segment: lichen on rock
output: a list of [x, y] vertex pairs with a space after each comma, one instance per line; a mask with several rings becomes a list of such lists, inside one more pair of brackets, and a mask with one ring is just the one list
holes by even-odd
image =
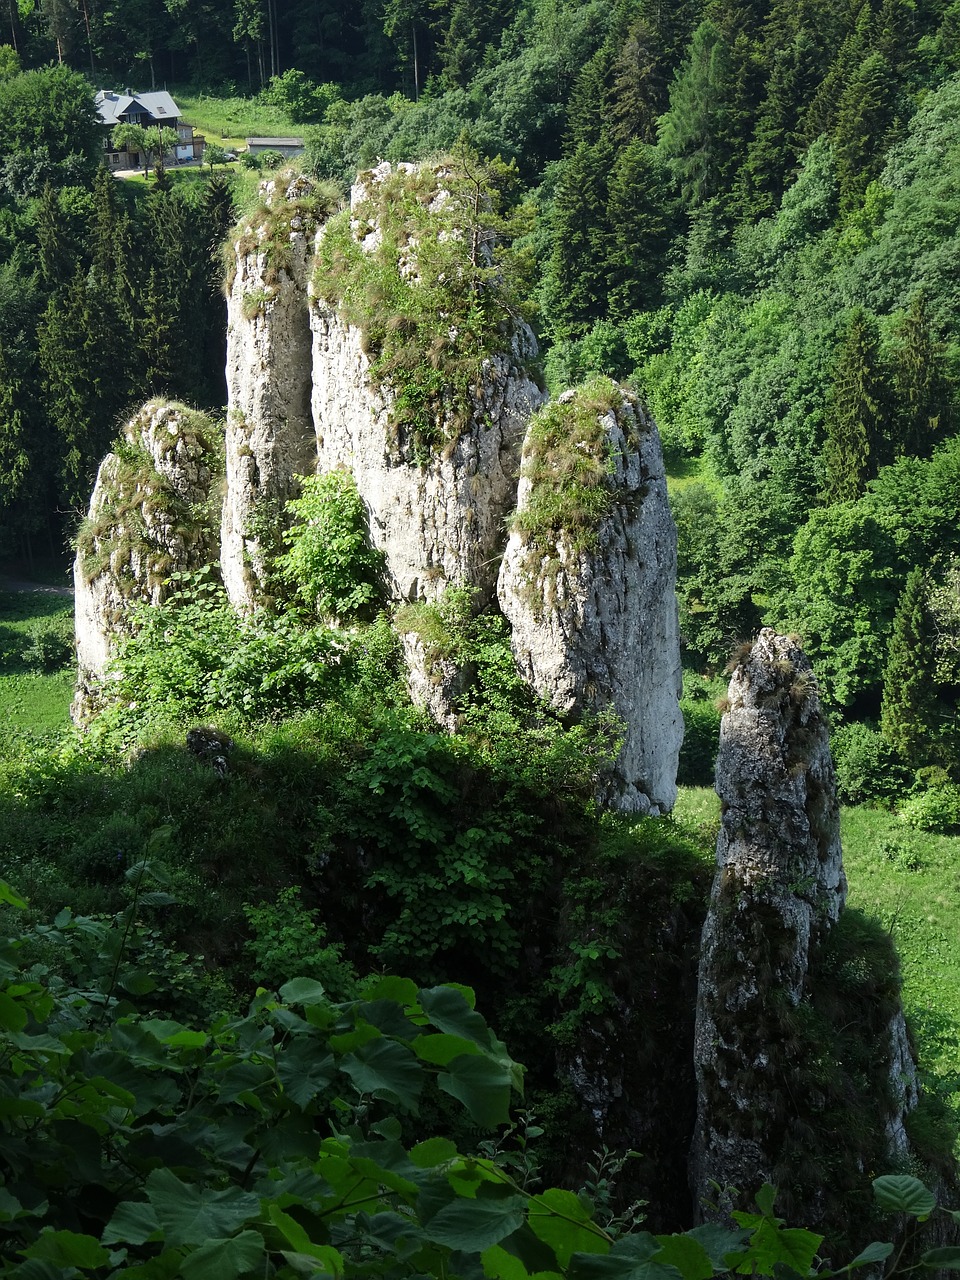
[[296, 174], [287, 174], [260, 184], [260, 203], [234, 230], [228, 267], [226, 490], [222, 519], [222, 571], [227, 592], [234, 606], [247, 611], [269, 594], [271, 558], [280, 545], [284, 503], [298, 492], [295, 477], [316, 469], [316, 448], [310, 411], [311, 375], [310, 338], [306, 292], [315, 229], [334, 205], [333, 192]]
[[569, 717], [611, 711], [623, 722], [624, 742], [617, 760], [602, 781], [602, 798], [616, 809], [654, 813], [670, 811], [676, 798], [676, 768], [683, 731], [679, 702], [681, 683], [676, 595], [676, 533], [668, 503], [659, 434], [632, 393], [601, 378], [547, 406], [531, 421], [523, 451], [517, 508], [500, 571], [498, 589], [501, 609], [513, 628], [512, 649], [522, 675], [541, 697]]
[[147, 403], [127, 424], [116, 447], [101, 463], [87, 516], [78, 531], [74, 567], [78, 684], [72, 712], [75, 720], [87, 719], [107, 676], [118, 638], [128, 631], [131, 612], [138, 604], [160, 604], [170, 592], [170, 573], [195, 570], [217, 562], [220, 485], [223, 467], [221, 430], [208, 416], [178, 404], [156, 399]]

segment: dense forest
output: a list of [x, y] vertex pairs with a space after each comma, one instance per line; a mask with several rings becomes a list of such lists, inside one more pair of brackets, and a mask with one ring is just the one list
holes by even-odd
[[[9, 1037], [0, 1112], [17, 1136], [0, 1167], [18, 1199], [0, 1185], [0, 1274], [24, 1276], [370, 1275], [637, 1277], [700, 1280], [721, 1272], [808, 1275], [822, 1238], [784, 1230], [765, 1191], [732, 1235], [657, 1237], [630, 1230], [646, 1215], [655, 1231], [687, 1227], [693, 988], [715, 828], [597, 813], [594, 780], [613, 731], [545, 713], [516, 678], [505, 621], [453, 595], [417, 622], [477, 674], [456, 734], [440, 734], [409, 703], [396, 634], [378, 605], [349, 492], [319, 514], [308, 491], [291, 505], [276, 609], [238, 618], [214, 575], [187, 576], [121, 647], [113, 702], [83, 735], [13, 737], [0, 763], [0, 914], [14, 940], [0, 955], [0, 1025]], [[359, 0], [235, 0], [10, 0], [0, 52], [0, 547], [24, 559], [75, 545], [98, 467], [125, 417], [152, 395], [185, 401], [215, 427], [225, 399], [224, 240], [256, 195], [255, 170], [157, 171], [143, 184], [107, 174], [94, 90], [163, 87], [194, 99], [246, 98], [304, 136], [303, 167], [334, 204], [364, 165], [455, 153], [489, 165], [512, 302], [540, 340], [539, 376], [553, 393], [600, 376], [627, 382], [650, 408], [663, 440], [676, 525], [686, 731], [680, 781], [710, 783], [726, 662], [764, 624], [802, 637], [830, 717], [841, 800], [895, 809], [909, 831], [960, 833], [960, 237], [960, 3], [943, 0], [677, 0]], [[914, 1122], [915, 1164], [887, 1171], [869, 1100], [877, 1064], [849, 1032], [849, 1010], [887, 1009], [898, 983], [888, 932], [851, 911], [796, 1030], [798, 1114], [786, 1124], [778, 1179], [788, 1207], [829, 1231], [846, 1258], [880, 1232], [877, 1210], [929, 1216], [934, 1200], [920, 1183], [953, 1176], [955, 1100], [932, 1087]], [[577, 1081], [614, 1060], [627, 1095], [606, 1098], [602, 1144]], [[498, 1037], [527, 1065], [526, 1108], [505, 1139], [490, 1138], [523, 1074]], [[54, 628], [31, 633], [32, 661], [58, 660]], [[307, 1161], [305, 1135], [334, 1115], [320, 1163]], [[297, 538], [321, 519], [327, 560]], [[870, 1244], [859, 1266], [883, 1263], [890, 1248]], [[570, 1189], [535, 1193], [542, 1174]], [[872, 1200], [867, 1175], [892, 1174]], [[957, 1266], [948, 1248], [924, 1265]]]

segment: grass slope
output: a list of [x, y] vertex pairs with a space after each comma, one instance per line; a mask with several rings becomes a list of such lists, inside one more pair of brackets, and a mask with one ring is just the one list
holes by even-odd
[[173, 89], [173, 96], [185, 119], [199, 133], [229, 149], [244, 147], [248, 136], [278, 137], [302, 135], [303, 126], [296, 124], [278, 108], [262, 104], [258, 100], [239, 97], [222, 98], [204, 93], [197, 94]]
[[73, 662], [73, 606], [70, 598], [42, 591], [26, 592], [0, 590], [0, 720], [5, 728], [5, 736], [28, 734], [46, 736], [58, 733], [69, 726], [69, 709], [75, 678]]

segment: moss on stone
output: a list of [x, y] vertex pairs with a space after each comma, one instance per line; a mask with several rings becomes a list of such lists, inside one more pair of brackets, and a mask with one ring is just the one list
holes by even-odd
[[366, 197], [330, 220], [319, 242], [313, 279], [315, 294], [359, 330], [374, 384], [390, 393], [389, 425], [398, 457], [421, 464], [457, 438], [476, 413], [487, 359], [511, 349], [518, 322], [527, 314], [521, 299], [527, 278], [521, 262], [505, 247], [518, 228], [500, 215], [500, 201], [516, 177], [502, 162], [484, 162], [464, 152], [429, 166], [401, 166], [385, 175], [369, 173], [358, 175]]

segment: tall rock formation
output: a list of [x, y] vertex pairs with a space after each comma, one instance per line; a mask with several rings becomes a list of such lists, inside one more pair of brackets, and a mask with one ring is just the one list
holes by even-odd
[[[405, 373], [377, 374], [369, 333], [350, 319], [334, 289], [318, 278], [310, 314], [313, 343], [313, 409], [319, 470], [350, 469], [370, 514], [371, 542], [384, 553], [393, 599], [410, 602], [437, 600], [448, 585], [476, 587], [483, 599], [493, 594], [504, 519], [514, 505], [521, 443], [529, 416], [547, 397], [527, 371], [538, 351], [530, 327], [515, 318], [503, 324], [498, 349], [478, 359], [463, 404], [445, 390], [426, 410], [433, 439], [427, 447], [417, 447], [401, 421]], [[417, 248], [426, 237], [462, 247], [466, 271], [468, 249], [456, 224], [455, 202], [443, 184], [451, 179], [450, 170], [440, 165], [431, 170], [385, 163], [360, 176], [351, 193], [348, 243], [340, 255], [389, 276], [396, 290], [425, 296], [451, 309], [432, 318], [444, 328], [430, 338], [437, 350], [415, 350], [423, 369], [441, 374], [467, 338], [458, 331], [456, 281], [439, 270], [429, 279]], [[401, 184], [414, 193], [403, 193], [413, 214], [394, 242], [384, 224]], [[402, 322], [403, 293], [395, 304]]]
[[524, 447], [516, 514], [499, 575], [498, 593], [501, 607], [512, 628], [512, 649], [522, 675], [541, 696], [571, 718], [611, 710], [622, 720], [624, 739], [619, 755], [603, 782], [603, 798], [618, 809], [655, 814], [671, 810], [676, 797], [676, 770], [683, 729], [678, 700], [681, 688], [676, 595], [676, 531], [669, 509], [662, 452], [655, 427], [632, 395], [604, 379], [576, 392], [567, 392], [532, 421]]
[[[826, 1145], [829, 1159], [836, 1159], [837, 1136], [828, 1132], [832, 1107], [847, 1115], [854, 1099], [871, 1110], [876, 1142], [873, 1159], [902, 1156], [906, 1148], [903, 1114], [916, 1104], [916, 1079], [899, 1004], [896, 966], [887, 939], [870, 983], [861, 983], [835, 942], [846, 895], [833, 764], [813, 671], [796, 641], [766, 628], [735, 668], [729, 688], [729, 708], [723, 716], [716, 775], [722, 810], [715, 881], [702, 937], [695, 1042], [699, 1116], [690, 1164], [696, 1203], [712, 1202], [708, 1217], [732, 1208], [727, 1189], [738, 1188], [741, 1208], [764, 1181], [792, 1188], [799, 1201], [794, 1209], [815, 1219], [824, 1206], [803, 1199], [804, 1169], [814, 1168]], [[876, 1095], [863, 1097], [864, 1083], [847, 1081], [848, 1068], [836, 1048], [852, 1018], [862, 1041], [871, 1037], [879, 1071], [870, 1084]], [[846, 1003], [830, 1012], [843, 983], [847, 985]], [[830, 1178], [819, 1170], [813, 1181], [822, 1189]], [[859, 938], [855, 950], [862, 964], [865, 949]]]
[[88, 516], [79, 530], [74, 568], [76, 642], [79, 674], [72, 714], [76, 721], [85, 720], [95, 706], [119, 637], [126, 633], [131, 610], [140, 603], [160, 604], [171, 591], [170, 573], [194, 570], [216, 562], [222, 454], [219, 429], [204, 415], [179, 404], [156, 400], [147, 403], [125, 426], [120, 446], [100, 465]]
[[260, 184], [260, 206], [242, 223], [233, 244], [235, 258], [228, 289], [226, 474], [227, 484], [222, 516], [221, 563], [224, 583], [234, 607], [249, 610], [268, 593], [270, 553], [279, 545], [285, 501], [296, 494], [295, 476], [316, 471], [316, 450], [310, 407], [312, 377], [306, 289], [312, 243], [318, 219], [329, 211], [329, 201], [305, 178], [290, 174]]

